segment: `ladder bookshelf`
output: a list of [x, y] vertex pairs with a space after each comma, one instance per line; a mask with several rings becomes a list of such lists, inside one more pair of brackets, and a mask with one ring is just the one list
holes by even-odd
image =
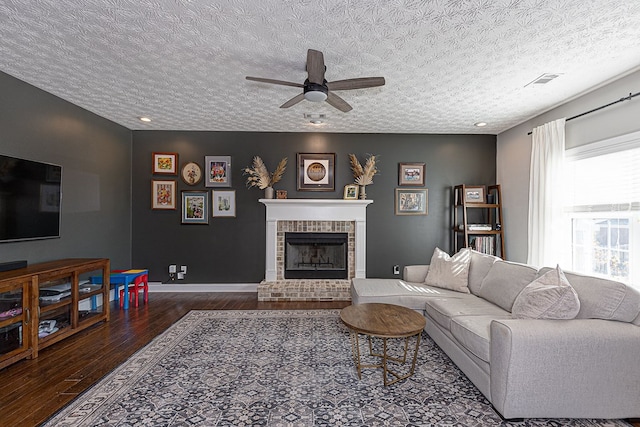
[[479, 185], [462, 185], [453, 186], [453, 224], [452, 222], [454, 252], [458, 252], [461, 248], [468, 247], [484, 253], [495, 255], [506, 260], [503, 225], [502, 204], [500, 185], [483, 186]]

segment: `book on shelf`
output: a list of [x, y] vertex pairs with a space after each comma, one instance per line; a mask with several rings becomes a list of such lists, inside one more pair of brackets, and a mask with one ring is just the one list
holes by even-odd
[[469, 247], [479, 252], [491, 255], [495, 255], [495, 236], [478, 236], [470, 239], [469, 243]]

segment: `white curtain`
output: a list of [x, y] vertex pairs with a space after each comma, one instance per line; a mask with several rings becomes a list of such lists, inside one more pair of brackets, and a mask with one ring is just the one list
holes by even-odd
[[538, 267], [547, 266], [554, 266], [559, 263], [562, 255], [562, 226], [563, 209], [562, 188], [565, 141], [565, 117], [535, 128], [532, 133], [532, 146], [529, 191], [528, 242], [528, 263]]

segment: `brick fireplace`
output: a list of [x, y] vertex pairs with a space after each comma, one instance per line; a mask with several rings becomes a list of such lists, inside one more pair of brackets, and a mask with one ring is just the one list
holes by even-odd
[[[262, 199], [259, 201], [266, 205], [266, 259], [265, 280], [258, 285], [258, 301], [327, 301], [350, 300], [349, 285], [353, 277], [366, 278], [366, 208], [372, 200], [280, 199]], [[316, 234], [333, 233], [347, 236], [347, 279], [311, 278], [289, 279], [285, 278], [285, 236], [289, 233], [311, 233]]]

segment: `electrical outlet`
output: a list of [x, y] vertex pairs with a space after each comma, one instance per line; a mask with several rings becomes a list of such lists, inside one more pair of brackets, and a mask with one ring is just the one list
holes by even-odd
[[394, 275], [398, 275], [400, 274], [400, 270], [399, 265], [394, 265], [393, 268], [393, 273]]
[[186, 265], [183, 265], [180, 267], [180, 271], [185, 274], [187, 273], [187, 267]]
[[184, 273], [182, 272], [178, 272], [177, 275], [177, 279], [179, 280], [183, 280], [184, 278]]
[[169, 266], [169, 272], [170, 274], [178, 272], [177, 271], [177, 266], [174, 264], [170, 265]]

